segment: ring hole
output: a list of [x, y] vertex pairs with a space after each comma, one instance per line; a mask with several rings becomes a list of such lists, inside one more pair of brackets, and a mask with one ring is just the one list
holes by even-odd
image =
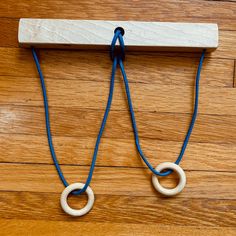
[[88, 201], [88, 197], [86, 193], [84, 193], [80, 195], [75, 195], [70, 193], [67, 198], [67, 202], [69, 206], [73, 209], [81, 209], [85, 207]]
[[122, 37], [125, 33], [125, 30], [121, 27], [117, 27], [114, 31], [115, 34], [118, 30], [121, 31]]
[[[167, 176], [162, 176], [158, 177], [160, 183], [164, 188], [171, 189], [175, 188], [178, 184], [179, 182], [179, 178], [178, 174], [174, 171], [172, 173]], [[162, 170], [162, 172], [167, 171], [167, 168], [166, 170]]]

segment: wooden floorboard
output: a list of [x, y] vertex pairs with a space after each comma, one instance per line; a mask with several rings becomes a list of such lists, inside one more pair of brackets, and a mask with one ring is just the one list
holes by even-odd
[[154, 223], [148, 224], [130, 224], [126, 223], [84, 222], [53, 221], [37, 220], [15, 220], [1, 219], [0, 222], [2, 232], [1, 232], [3, 236], [15, 235], [15, 228], [19, 229], [18, 230], [18, 234], [29, 234], [33, 236], [36, 235], [44, 235], [48, 236], [53, 235], [65, 235], [64, 230], [67, 229], [68, 234], [81, 234], [85, 236], [89, 236], [93, 234], [101, 235], [101, 231], [103, 236], [110, 236], [141, 235], [148, 236], [153, 234], [158, 235], [169, 236], [170, 232], [174, 232], [174, 235], [179, 236], [188, 236], [190, 235], [195, 236], [204, 235], [213, 236], [230, 235], [234, 235], [235, 229], [231, 227], [210, 227], [178, 226], [173, 226]]
[[179, 1], [177, 5], [175, 0], [163, 0], [159, 1], [151, 0], [144, 2], [140, 0], [131, 2], [123, 0], [118, 2], [114, 0], [108, 1], [110, 2], [96, 0], [94, 1], [83, 1], [79, 4], [74, 0], [69, 0], [66, 5], [63, 1], [51, 0], [50, 1], [44, 0], [39, 1], [35, 0], [30, 2], [26, 0], [16, 2], [13, 0], [8, 0], [1, 2], [0, 9], [0, 17], [9, 18], [31, 17], [40, 18], [64, 18], [69, 19], [73, 18], [82, 19], [129, 20], [128, 19], [150, 21], [173, 21], [210, 22], [219, 23], [221, 28], [229, 30], [235, 29], [236, 24], [235, 11], [236, 7], [234, 2], [226, 2], [216, 1], [218, 2], [197, 0], [193, 1], [189, 0]]
[[[38, 220], [43, 220], [45, 219], [55, 221], [80, 222], [96, 222], [119, 223], [151, 224], [166, 225], [173, 225], [184, 226], [188, 221], [188, 226], [202, 227], [201, 226], [229, 227], [235, 224], [235, 200], [207, 199], [190, 199], [177, 198], [174, 200], [156, 197], [130, 196], [103, 195], [97, 194], [96, 199], [96, 203], [90, 213], [82, 218], [78, 218], [65, 215], [60, 206], [59, 200], [60, 194], [52, 193], [41, 193], [5, 191], [1, 193], [1, 204], [0, 213], [5, 212], [2, 218], [6, 219], [13, 218], [11, 219]], [[78, 199], [74, 198], [69, 202], [73, 207], [78, 207]], [[85, 202], [85, 197], [81, 196], [79, 200]], [[140, 214], [140, 211], [146, 214]]]
[[[221, 236], [236, 235], [236, 88], [236, 1], [186, 0], [104, 1], [46, 0], [19, 1], [7, 0], [0, 2], [0, 194], [0, 235], [79, 235], [118, 236], [131, 235]], [[40, 18], [123, 20], [218, 23], [219, 27], [219, 49], [206, 55], [201, 74], [199, 113], [192, 135], [181, 165], [186, 172], [187, 184], [183, 192], [174, 198], [166, 198], [157, 193], [151, 183], [151, 174], [142, 161], [136, 150], [121, 73], [117, 71], [113, 102], [99, 151], [97, 163], [91, 185], [95, 193], [95, 203], [91, 212], [84, 217], [76, 218], [66, 215], [61, 209], [59, 202], [60, 194], [64, 187], [60, 181], [52, 161], [47, 141], [42, 93], [38, 76], [30, 50], [17, 47], [18, 20], [23, 17]], [[90, 51], [50, 50], [40, 49], [38, 53], [47, 86], [53, 141], [59, 162], [68, 182], [85, 182], [89, 169], [97, 134], [102, 120], [108, 94], [111, 71], [111, 62], [107, 51]], [[130, 85], [141, 145], [145, 153], [153, 166], [166, 161], [175, 161], [178, 156], [190, 122], [193, 109], [194, 84], [200, 53], [140, 52], [127, 52], [125, 66]], [[73, 196], [69, 198], [70, 205], [79, 209], [87, 202], [84, 195], [79, 197]], [[161, 179], [162, 184], [170, 187], [175, 185], [178, 180], [176, 174]]]
[[[188, 57], [183, 57], [179, 55], [175, 56], [171, 54], [163, 55], [159, 52], [155, 53], [132, 54], [125, 60], [126, 71], [129, 81], [135, 83], [142, 83], [160, 85], [168, 85], [193, 86], [198, 63], [200, 55], [198, 53], [190, 60], [191, 53]], [[73, 80], [66, 83], [70, 83], [84, 81], [102, 81], [107, 82], [110, 80], [111, 68], [111, 64], [109, 56], [106, 52], [89, 51], [43, 50], [37, 51], [41, 60], [41, 66], [47, 79]], [[19, 82], [23, 79], [31, 78], [31, 84], [35, 79], [38, 83], [36, 70], [35, 66], [32, 62], [32, 56], [29, 49], [9, 48], [4, 47], [0, 49], [1, 56], [0, 63], [1, 75], [10, 79], [11, 77], [18, 78]], [[233, 67], [234, 63], [234, 59], [223, 59], [206, 57], [202, 71], [201, 84], [214, 87], [232, 87]], [[118, 72], [116, 82], [121, 80], [120, 73]], [[143, 61], [140, 64], [136, 63], [137, 57]]]
[[[129, 85], [133, 100], [133, 106], [135, 111], [165, 113], [192, 113], [192, 108], [194, 88], [186, 86], [176, 85], [162, 85], [151, 83], [134, 83]], [[109, 89], [109, 82], [83, 81], [76, 80], [70, 81], [61, 79], [59, 80], [47, 80], [48, 88], [48, 94], [50, 97], [50, 106], [52, 107], [84, 109], [92, 109], [105, 110]], [[17, 105], [42, 106], [41, 89], [40, 85], [36, 79], [28, 78], [4, 78], [0, 86], [1, 91], [0, 100], [0, 105], [11, 104]], [[228, 115], [236, 115], [236, 90], [233, 88], [209, 88], [203, 85], [201, 89], [201, 96], [199, 99], [199, 114]], [[114, 94], [114, 99], [112, 103], [112, 110], [128, 110], [126, 103], [126, 96], [124, 92], [124, 87], [121, 80], [118, 80], [122, 83], [116, 83]], [[64, 89], [66, 86], [68, 89]]]
[[[101, 122], [104, 110], [97, 110], [70, 108], [51, 107], [51, 128], [54, 136], [78, 137], [82, 137], [86, 136], [96, 138]], [[136, 120], [139, 131], [140, 138], [147, 138], [161, 140], [179, 141], [183, 142], [185, 136], [191, 119], [191, 114], [173, 113], [139, 112], [136, 112]], [[46, 136], [45, 132], [44, 107], [17, 106], [1, 105], [2, 126], [0, 128], [0, 133], [9, 134], [25, 134], [42, 135]], [[236, 116], [226, 115], [213, 115], [199, 114], [197, 121], [190, 140], [194, 142], [215, 143], [236, 143], [236, 126], [234, 124]], [[103, 136], [113, 138], [126, 138], [133, 139], [132, 125], [128, 111], [111, 111], [107, 123]]]
[[[236, 168], [236, 163], [235, 159], [236, 151], [236, 143], [210, 143], [190, 142], [186, 151], [185, 157], [181, 165], [187, 170], [230, 172], [234, 172]], [[0, 146], [0, 163], [24, 163], [53, 164], [49, 151], [46, 135], [4, 134], [0, 134], [1, 141]], [[131, 167], [138, 167], [143, 168], [144, 166], [136, 150], [134, 141], [130, 138], [121, 138], [104, 137], [101, 143], [96, 164], [98, 166]], [[59, 162], [63, 165], [90, 165], [95, 143], [95, 134], [94, 137], [78, 137], [54, 136], [54, 143]], [[145, 154], [154, 166], [161, 162], [168, 161], [175, 161], [180, 151], [182, 143], [181, 141], [160, 140], [147, 138], [142, 138], [141, 145]], [[17, 151], [18, 155], [14, 155]]]
[[[99, 194], [130, 196], [139, 196], [158, 197], [159, 195], [154, 189], [151, 183], [151, 175], [147, 169], [140, 168], [110, 167], [97, 167], [94, 172], [93, 181], [91, 185], [95, 192]], [[18, 164], [4, 163], [0, 165], [0, 180], [6, 184], [0, 187], [0, 191], [21, 191], [44, 192], [52, 193], [55, 192], [61, 193], [63, 187], [59, 181], [54, 166], [50, 165]], [[195, 171], [186, 171], [186, 173], [188, 184], [185, 189], [176, 199], [180, 198], [191, 199], [195, 198], [200, 199], [206, 196], [210, 199], [214, 198], [221, 199], [235, 199], [236, 189], [233, 187], [236, 180], [236, 173], [232, 172], [217, 172]], [[68, 181], [72, 183], [77, 181], [82, 182], [86, 181], [89, 168], [84, 166], [67, 166], [69, 165], [61, 167]], [[170, 186], [172, 182], [177, 182], [174, 175], [164, 180], [166, 185]], [[110, 185], [114, 186], [111, 189], [106, 187]], [[169, 201], [175, 202], [174, 199]]]

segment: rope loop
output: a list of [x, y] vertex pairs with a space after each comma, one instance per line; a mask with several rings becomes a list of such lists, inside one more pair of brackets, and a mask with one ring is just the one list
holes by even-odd
[[[110, 52], [110, 57], [113, 62], [115, 57], [124, 61], [125, 59], [125, 46], [123, 38], [124, 32], [123, 28], [119, 27], [117, 27], [114, 32], [114, 36], [111, 43]], [[116, 46], [117, 42], [118, 40], [119, 42], [119, 47]]]
[[[112, 65], [112, 70], [110, 80], [110, 86], [107, 103], [104, 113], [99, 132], [98, 133], [91, 162], [90, 168], [86, 182], [83, 187], [82, 189], [73, 191], [72, 194], [75, 195], [79, 195], [85, 192], [89, 186], [90, 182], [91, 182], [96, 162], [97, 158], [97, 154], [99, 149], [99, 145], [103, 134], [110, 109], [112, 101], [114, 88], [115, 73], [116, 73], [118, 57], [114, 57]], [[61, 180], [65, 187], [68, 187], [69, 185], [60, 167], [56, 154], [54, 147], [53, 142], [51, 131], [50, 119], [49, 112], [49, 108], [46, 87], [44, 77], [41, 68], [37, 54], [34, 48], [32, 48], [32, 52], [33, 56], [39, 75], [43, 95], [45, 115], [46, 127], [48, 142], [52, 158], [56, 169]], [[118, 36], [122, 33], [116, 32], [115, 36], [120, 37]], [[113, 37], [113, 41], [116, 42], [117, 38], [115, 41]], [[123, 41], [121, 39], [121, 46]], [[124, 45], [122, 48], [124, 49]]]
[[[126, 95], [128, 102], [129, 109], [132, 123], [135, 140], [136, 147], [138, 151], [140, 156], [149, 169], [156, 175], [161, 176], [166, 176], [173, 172], [171, 170], [167, 170], [163, 172], [156, 171], [153, 167], [149, 162], [143, 152], [140, 145], [138, 131], [130, 92], [128, 79], [125, 70], [123, 62], [125, 58], [125, 46], [123, 38], [124, 31], [121, 27], [117, 27], [114, 32], [114, 36], [111, 43], [110, 54], [111, 60], [113, 61], [112, 66], [112, 70], [110, 80], [110, 86], [108, 98], [106, 108], [104, 114], [98, 134], [95, 146], [87, 179], [82, 189], [72, 192], [73, 194], [78, 195], [86, 191], [90, 184], [95, 166], [100, 143], [106, 123], [111, 106], [113, 96], [114, 88], [115, 75], [118, 65], [120, 68], [125, 86]], [[60, 178], [65, 187], [69, 186], [60, 167], [54, 148], [51, 131], [50, 124], [49, 109], [47, 96], [46, 87], [43, 74], [40, 65], [38, 57], [34, 48], [32, 48], [32, 52], [33, 56], [39, 75], [43, 95], [45, 114], [46, 128], [49, 146], [52, 158], [57, 171]], [[190, 124], [179, 155], [175, 162], [178, 165], [182, 159], [190, 138], [197, 116], [198, 109], [199, 91], [199, 87], [200, 75], [205, 53], [204, 49], [200, 58], [197, 72], [195, 82], [195, 89], [194, 110]], [[116, 47], [117, 39], [119, 42], [119, 48]]]
[[[162, 176], [166, 176], [172, 173], [172, 170], [166, 170], [162, 172], [156, 171], [155, 169], [150, 163], [147, 158], [144, 154], [141, 147], [139, 139], [138, 130], [136, 122], [135, 115], [132, 103], [128, 79], [125, 70], [122, 60], [118, 60], [118, 64], [121, 70], [122, 75], [125, 86], [126, 94], [127, 99], [130, 113], [134, 135], [136, 147], [139, 154], [142, 159], [147, 166], [152, 172], [155, 175]], [[194, 110], [190, 124], [184, 140], [181, 149], [180, 153], [178, 157], [174, 163], [178, 165], [181, 161], [182, 159], [188, 144], [192, 131], [196, 121], [198, 111], [199, 95], [199, 86], [201, 70], [206, 50], [204, 49], [202, 52], [199, 62], [196, 76], [195, 81], [195, 93], [194, 106]]]

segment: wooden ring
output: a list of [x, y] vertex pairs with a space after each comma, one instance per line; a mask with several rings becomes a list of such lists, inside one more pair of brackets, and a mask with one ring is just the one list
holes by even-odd
[[152, 178], [152, 182], [155, 189], [162, 194], [166, 196], [173, 196], [181, 192], [185, 186], [186, 184], [186, 177], [185, 173], [182, 168], [178, 165], [174, 163], [169, 162], [165, 162], [160, 164], [156, 167], [156, 171], [161, 172], [162, 170], [166, 170], [170, 169], [173, 170], [178, 174], [179, 178], [179, 182], [177, 186], [175, 188], [171, 189], [165, 188], [159, 183], [158, 178], [156, 175], [153, 175]]
[[71, 192], [75, 190], [81, 189], [85, 186], [84, 185], [83, 183], [75, 183], [66, 187], [63, 191], [61, 195], [60, 201], [62, 209], [68, 214], [72, 216], [82, 216], [86, 214], [92, 209], [94, 202], [94, 194], [92, 190], [89, 186], [87, 187], [86, 192], [88, 196], [88, 201], [84, 208], [83, 208], [79, 210], [72, 209], [68, 204], [67, 201], [68, 196]]

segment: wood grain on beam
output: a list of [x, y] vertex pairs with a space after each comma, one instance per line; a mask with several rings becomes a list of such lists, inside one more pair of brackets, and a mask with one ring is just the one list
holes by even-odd
[[[0, 2], [0, 160], [0, 235], [93, 235], [111, 236], [140, 235], [211, 236], [234, 235], [236, 231], [235, 190], [236, 122], [234, 91], [235, 87], [236, 33], [236, 5], [234, 1], [168, 0], [103, 1], [99, 0], [68, 1], [54, 0], [5, 0]], [[107, 20], [207, 23], [217, 23], [219, 27], [219, 47], [214, 52], [206, 54], [201, 77], [201, 101], [200, 112], [181, 166], [187, 171], [187, 187], [177, 198], [164, 198], [154, 191], [150, 181], [151, 174], [141, 161], [136, 151], [132, 130], [123, 88], [119, 71], [116, 76], [115, 93], [114, 101], [98, 154], [98, 160], [92, 186], [95, 190], [96, 198], [94, 207], [89, 214], [81, 218], [71, 218], [62, 211], [59, 201], [60, 194], [63, 189], [52, 162], [47, 141], [42, 98], [38, 76], [30, 49], [18, 48], [17, 35], [19, 18], [33, 18]], [[86, 180], [92, 153], [104, 110], [104, 102], [107, 95], [111, 69], [111, 62], [108, 51], [72, 50], [51, 50], [42, 49], [37, 50], [48, 89], [53, 138], [56, 152], [63, 171], [70, 182]], [[200, 53], [166, 52], [143, 52], [127, 51], [125, 66], [133, 93], [138, 127], [143, 150], [154, 166], [163, 161], [174, 161], [178, 155], [191, 118], [194, 84], [194, 80]], [[79, 210], [85, 203], [87, 199], [85, 195], [79, 197], [69, 196], [69, 205]], [[163, 185], [171, 187], [177, 183], [176, 176], [161, 178]], [[160, 98], [161, 111], [165, 105], [170, 105], [167, 100], [172, 96], [173, 104], [162, 112], [158, 111]], [[136, 98], [141, 91], [146, 100]], [[185, 93], [183, 99], [175, 89]], [[144, 108], [148, 98], [151, 104]], [[72, 103], [62, 100], [72, 98]], [[91, 86], [94, 82], [98, 87]], [[167, 87], [171, 88], [171, 95]], [[63, 102], [61, 107], [59, 100]]]
[[200, 51], [204, 49], [211, 51], [218, 47], [218, 28], [217, 24], [196, 23], [182, 23], [160, 22], [123, 21], [82, 20], [45, 19], [22, 18], [19, 23], [18, 40], [20, 46], [25, 47], [57, 48], [78, 49], [109, 49], [116, 28], [121, 27], [124, 31], [124, 38], [126, 50], [147, 51]]
[[[229, 31], [224, 30], [220, 30], [219, 33], [219, 45], [218, 49], [213, 52], [206, 55], [206, 57], [216, 58], [220, 58], [235, 59], [236, 57], [236, 51], [235, 47], [230, 46], [234, 45], [236, 41], [235, 39], [236, 37], [236, 31], [229, 30]], [[0, 37], [0, 47], [18, 47], [17, 37], [18, 25], [18, 19], [4, 18], [0, 18], [0, 24], [2, 32], [2, 33]], [[169, 53], [164, 53], [173, 58], [181, 56], [182, 57], [197, 57], [199, 56], [194, 53], [182, 53], [184, 52], [178, 53], [171, 52]], [[64, 56], [64, 54], [61, 51], [56, 53], [59, 55], [56, 57]], [[140, 52], [135, 56], [137, 57], [144, 56], [144, 52], [140, 53]], [[157, 57], [161, 54], [163, 55], [163, 52], [155, 52], [156, 57]], [[127, 58], [129, 58], [132, 53], [133, 52], [129, 52]], [[66, 56], [70, 55], [71, 49], [70, 52], [63, 52], [67, 54]], [[106, 56], [109, 60], [109, 56], [107, 52], [106, 51]], [[77, 52], [77, 54], [81, 54], [81, 52]], [[86, 51], [87, 52], [83, 54], [85, 55], [88, 52]], [[147, 61], [144, 58], [143, 61]], [[86, 60], [86, 56], [84, 59]], [[76, 63], [75, 60], [74, 63]], [[87, 63], [86, 66], [88, 66]], [[136, 61], [137, 63], [137, 58]], [[64, 61], [66, 64], [65, 60]]]

